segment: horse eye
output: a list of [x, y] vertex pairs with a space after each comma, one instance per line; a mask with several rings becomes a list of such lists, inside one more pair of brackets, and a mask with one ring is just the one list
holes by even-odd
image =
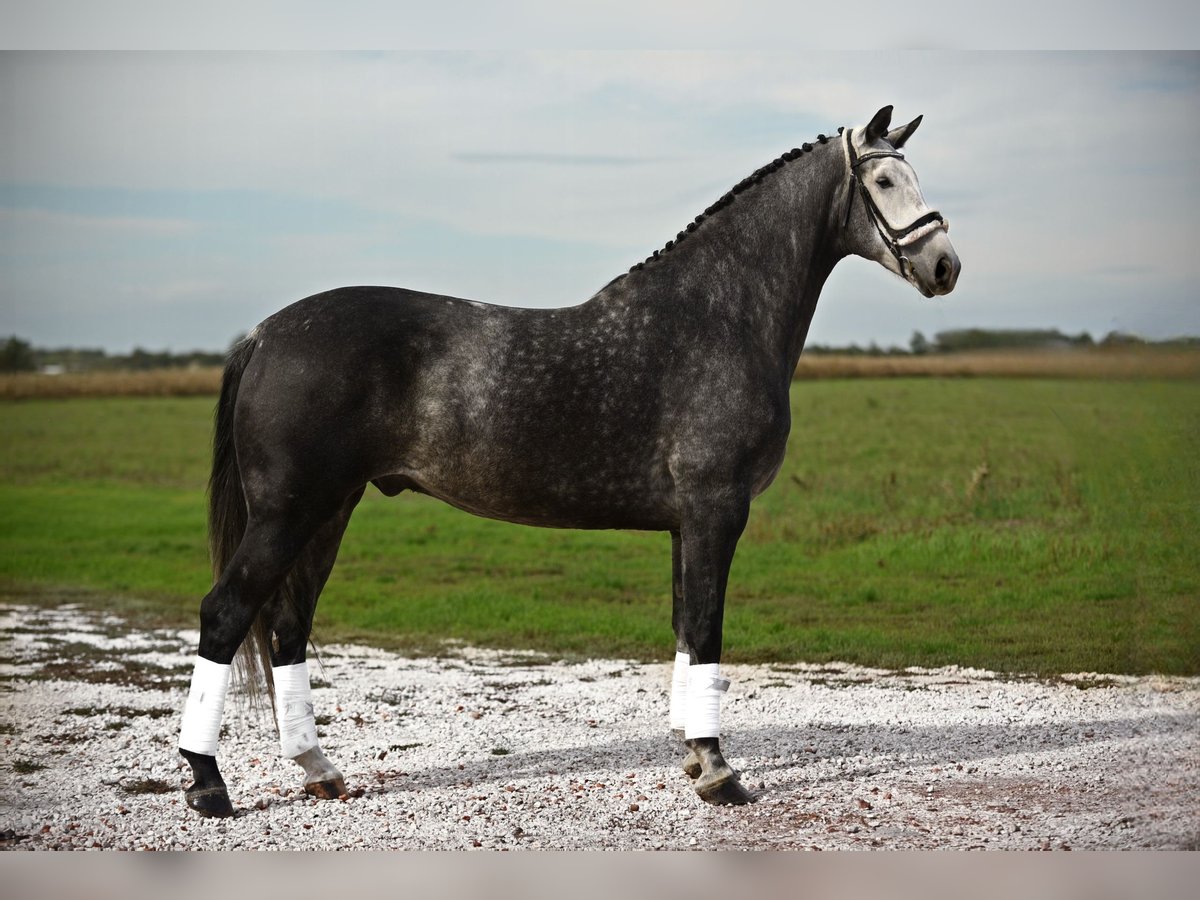
[[881, 176], [876, 179], [876, 184], [882, 188], [889, 188], [893, 186], [891, 180], [885, 176]]

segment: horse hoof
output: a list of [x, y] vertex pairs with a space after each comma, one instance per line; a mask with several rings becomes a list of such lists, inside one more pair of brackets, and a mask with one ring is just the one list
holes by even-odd
[[702, 771], [702, 765], [699, 757], [694, 750], [690, 750], [688, 754], [683, 761], [682, 768], [685, 774], [690, 778], [695, 779], [699, 777]]
[[340, 777], [304, 784], [305, 793], [319, 799], [325, 799], [329, 800], [336, 799], [347, 795], [347, 789], [344, 780]]
[[186, 803], [191, 808], [203, 817], [229, 817], [234, 815], [234, 811], [225, 787], [209, 787], [211, 788], [189, 789], [185, 792]]
[[734, 773], [729, 772], [711, 780], [697, 782], [695, 789], [700, 798], [713, 805], [744, 805], [755, 802], [756, 798], [743, 787]]

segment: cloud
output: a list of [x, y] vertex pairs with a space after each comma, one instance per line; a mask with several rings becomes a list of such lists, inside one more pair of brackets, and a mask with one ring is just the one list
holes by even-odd
[[500, 153], [490, 152], [457, 152], [450, 155], [457, 161], [474, 164], [521, 164], [544, 165], [585, 166], [605, 166], [622, 167], [664, 163], [672, 160], [668, 157], [636, 157], [613, 155], [575, 154], [523, 152]]
[[6, 233], [13, 240], [41, 232], [60, 233], [66, 231], [73, 231], [104, 235], [111, 237], [125, 236], [134, 237], [176, 237], [192, 233], [197, 227], [197, 223], [185, 219], [111, 215], [93, 215], [38, 209], [12, 209], [0, 208], [0, 233]]

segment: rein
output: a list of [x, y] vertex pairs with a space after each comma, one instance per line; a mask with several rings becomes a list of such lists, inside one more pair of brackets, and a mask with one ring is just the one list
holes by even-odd
[[[904, 159], [904, 155], [898, 150], [886, 150], [872, 151], [859, 156], [854, 149], [852, 137], [853, 129], [846, 129], [844, 145], [851, 179], [855, 182], [874, 226], [887, 247], [895, 258], [904, 277], [911, 280], [912, 269], [910, 260], [902, 254], [902, 249], [939, 229], [948, 231], [949, 224], [938, 211], [933, 210], [921, 216], [905, 227], [898, 229], [892, 227], [870, 193], [859, 171], [859, 167], [869, 160], [888, 157]], [[853, 204], [854, 191], [852, 189], [848, 194], [843, 230], [848, 226], [850, 214]]]

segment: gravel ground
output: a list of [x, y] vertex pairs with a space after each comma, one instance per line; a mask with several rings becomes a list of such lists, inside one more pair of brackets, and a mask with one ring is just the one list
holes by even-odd
[[324, 750], [343, 771], [352, 796], [339, 801], [311, 801], [302, 793], [299, 767], [280, 758], [272, 726], [230, 703], [219, 760], [238, 814], [229, 820], [199, 819], [185, 806], [181, 791], [191, 778], [175, 747], [197, 634], [192, 631], [132, 631], [119, 619], [70, 605], [52, 609], [0, 605], [0, 847], [12, 849], [471, 849], [967, 849], [1200, 849], [1200, 679], [1083, 674], [1028, 680], [957, 667], [887, 671], [844, 665], [728, 666], [733, 685], [722, 707], [726, 754], [761, 800], [745, 808], [713, 808], [698, 800], [678, 766], [683, 752], [666, 730], [670, 667], [604, 659], [568, 664], [537, 655], [449, 646], [440, 657], [414, 659], [362, 646], [326, 646], [313, 693]]

